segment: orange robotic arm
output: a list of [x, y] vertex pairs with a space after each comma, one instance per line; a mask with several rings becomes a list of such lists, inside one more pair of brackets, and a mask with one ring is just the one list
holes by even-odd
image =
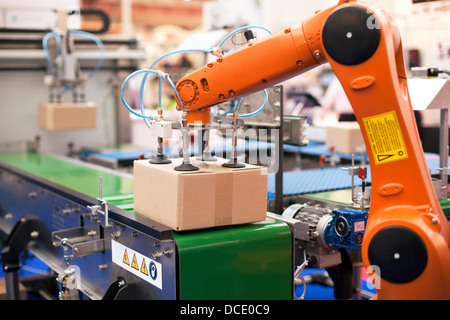
[[374, 6], [348, 0], [326, 10], [317, 12], [312, 18], [261, 40], [256, 41], [182, 78], [176, 85], [182, 100], [190, 123], [197, 121], [209, 123], [210, 107], [219, 103], [235, 99], [291, 78], [325, 62], [330, 64], [341, 83], [352, 105], [366, 144], [372, 175], [372, 196], [370, 212], [362, 248], [362, 257], [366, 267], [373, 266], [379, 276], [380, 281], [377, 286], [379, 299], [450, 299], [450, 276], [449, 223], [442, 211], [430, 177], [423, 153], [409, 97], [399, 32], [389, 16]]
[[320, 39], [320, 33], [321, 25], [332, 9], [328, 9], [306, 22], [291, 27], [265, 38], [248, 44], [248, 45], [212, 62], [179, 80], [176, 86], [187, 114], [188, 122], [193, 123], [197, 121], [204, 123], [210, 123], [210, 107], [220, 103], [236, 99], [261, 90], [307, 71], [326, 61], [325, 57], [315, 52], [316, 48], [321, 48]]

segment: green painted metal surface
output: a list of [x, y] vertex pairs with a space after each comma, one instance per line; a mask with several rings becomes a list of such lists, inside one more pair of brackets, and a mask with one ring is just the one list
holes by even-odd
[[444, 214], [449, 218], [450, 218], [450, 200], [446, 198], [439, 198], [439, 201], [443, 210]]
[[186, 300], [209, 299], [270, 299], [275, 300], [292, 299], [292, 284], [293, 280], [292, 261], [292, 238], [290, 229], [286, 224], [267, 217], [266, 221], [250, 224], [186, 232], [176, 232], [174, 236], [178, 247], [179, 261], [179, 291], [180, 299]]
[[95, 198], [99, 198], [99, 176], [102, 176], [102, 192], [103, 198], [113, 205], [129, 207], [133, 205], [133, 180], [128, 178], [104, 171], [85, 166], [80, 163], [76, 163], [48, 155], [32, 152], [14, 152], [10, 153], [0, 153], [0, 161], [16, 168], [84, 194]]

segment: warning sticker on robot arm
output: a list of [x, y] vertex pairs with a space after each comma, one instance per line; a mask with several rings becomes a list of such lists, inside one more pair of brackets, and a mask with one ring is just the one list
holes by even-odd
[[402, 160], [408, 158], [408, 156], [403, 136], [398, 120], [397, 116], [395, 111], [369, 117], [363, 118], [363, 122], [373, 155], [374, 160], [376, 165], [382, 164], [394, 161]]

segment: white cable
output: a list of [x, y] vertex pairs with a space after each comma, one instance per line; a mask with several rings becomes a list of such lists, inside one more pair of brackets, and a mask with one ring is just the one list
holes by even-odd
[[301, 296], [299, 297], [297, 297], [294, 289], [294, 299], [297, 300], [303, 300], [306, 292], [306, 282], [304, 278], [300, 274], [308, 265], [309, 264], [309, 260], [306, 257], [306, 253], [307, 252], [303, 251], [304, 255], [304, 262], [299, 266], [297, 268], [294, 274], [294, 282], [295, 284], [295, 280], [299, 279], [301, 282], [303, 286], [303, 292]]

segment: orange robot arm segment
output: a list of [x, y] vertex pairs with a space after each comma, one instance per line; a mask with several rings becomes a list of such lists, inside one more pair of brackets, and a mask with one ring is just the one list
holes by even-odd
[[278, 83], [304, 72], [322, 63], [328, 62], [341, 83], [352, 105], [364, 139], [369, 157], [372, 179], [372, 192], [370, 212], [362, 248], [362, 257], [366, 267], [374, 266], [374, 270], [379, 270], [378, 299], [450, 299], [450, 274], [449, 223], [441, 208], [430, 177], [422, 149], [408, 92], [400, 33], [388, 15], [374, 6], [351, 1], [340, 1], [337, 6], [319, 12], [309, 20], [242, 48], [204, 67], [181, 79], [177, 85], [190, 122], [198, 121], [209, 122], [209, 109], [215, 104], [235, 99]]
[[[327, 61], [312, 48], [320, 46], [320, 32], [323, 22], [331, 9], [320, 13], [302, 24], [298, 24], [262, 39], [251, 43], [244, 47], [222, 57], [193, 72], [179, 80], [176, 86], [186, 111], [189, 123], [200, 121], [205, 124], [210, 122], [210, 107], [227, 101], [231, 101], [279, 83], [313, 68]], [[304, 25], [307, 25], [307, 32], [304, 32]]]
[[366, 266], [375, 266], [380, 270], [379, 299], [450, 299], [450, 273], [444, 267], [450, 263], [449, 239], [449, 224], [441, 208], [430, 177], [420, 141], [406, 83], [406, 79], [401, 42], [398, 29], [384, 12], [374, 7], [356, 3], [338, 8], [331, 13], [323, 26], [322, 41], [326, 57], [341, 83], [352, 105], [363, 135], [369, 157], [372, 177], [372, 188], [370, 213], [362, 249], [363, 260]]

